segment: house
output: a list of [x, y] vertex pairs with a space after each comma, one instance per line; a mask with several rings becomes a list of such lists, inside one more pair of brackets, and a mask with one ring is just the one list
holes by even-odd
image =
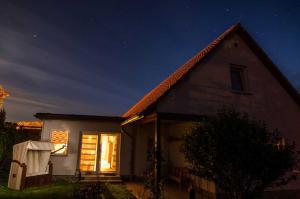
[[16, 128], [18, 133], [22, 134], [23, 136], [30, 140], [35, 140], [37, 141], [41, 139], [41, 134], [43, 123], [40, 121], [18, 121], [16, 124]]
[[[54, 175], [74, 175], [77, 169], [81, 170], [85, 175], [99, 173], [127, 177], [139, 177], [150, 167], [154, 157], [156, 164], [155, 173], [157, 177], [170, 175], [170, 168], [183, 168], [187, 166], [183, 155], [180, 151], [181, 139], [182, 134], [189, 130], [194, 123], [204, 117], [215, 114], [218, 109], [225, 105], [233, 106], [241, 111], [245, 111], [256, 118], [265, 120], [271, 129], [276, 128], [284, 132], [287, 139], [298, 142], [298, 150], [300, 145], [300, 98], [299, 94], [245, 29], [239, 23], [228, 29], [214, 41], [184, 64], [152, 90], [120, 117], [70, 115], [43, 113], [37, 113], [36, 117], [44, 122], [41, 139], [53, 142], [58, 152], [51, 157], [54, 167]], [[214, 196], [218, 190], [213, 183], [201, 179], [201, 189]], [[280, 190], [299, 190], [300, 180], [297, 180]], [[163, 161], [158, 161], [158, 157], [161, 157]], [[153, 147], [155, 152], [153, 157]]]

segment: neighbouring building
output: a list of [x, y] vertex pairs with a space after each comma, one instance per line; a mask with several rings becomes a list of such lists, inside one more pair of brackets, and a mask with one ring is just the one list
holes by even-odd
[[24, 137], [24, 139], [38, 141], [41, 139], [41, 133], [43, 125], [44, 124], [40, 121], [20, 121], [16, 123], [17, 134], [18, 133], [22, 134], [22, 137]]
[[[153, 151], [157, 151], [164, 161], [159, 161], [156, 173], [160, 176], [172, 176], [176, 179], [181, 178], [176, 172], [181, 168], [186, 168], [187, 164], [180, 150], [183, 134], [188, 131], [194, 123], [203, 117], [215, 114], [217, 110], [225, 105], [232, 106], [241, 111], [245, 111], [256, 118], [265, 120], [270, 129], [277, 128], [283, 132], [286, 139], [296, 141], [300, 150], [300, 99], [299, 94], [245, 29], [239, 24], [231, 27], [205, 48], [189, 60], [147, 94], [124, 114], [118, 117], [36, 113], [36, 117], [43, 121], [41, 140], [54, 142], [56, 153], [51, 156], [55, 175], [74, 175], [78, 169], [86, 176], [93, 174], [106, 174], [112, 176], [120, 176], [124, 178], [141, 177], [146, 170], [150, 168], [153, 160]], [[201, 184], [200, 189], [214, 198], [218, 190], [213, 183], [200, 178]], [[292, 193], [300, 192], [300, 179], [280, 189], [281, 192]], [[296, 167], [294, 172], [299, 172]], [[281, 198], [285, 198], [284, 193]]]

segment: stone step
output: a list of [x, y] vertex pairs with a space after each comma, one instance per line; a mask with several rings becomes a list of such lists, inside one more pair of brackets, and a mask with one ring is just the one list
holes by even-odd
[[115, 183], [119, 183], [123, 182], [120, 180], [110, 180], [96, 179], [83, 179], [85, 180], [81, 180], [78, 182], [84, 183], [99, 182], [104, 182]]
[[82, 181], [84, 181], [88, 182], [86, 181], [94, 182], [98, 181], [115, 182], [122, 182], [121, 177], [118, 175], [84, 175], [83, 174], [81, 182]]

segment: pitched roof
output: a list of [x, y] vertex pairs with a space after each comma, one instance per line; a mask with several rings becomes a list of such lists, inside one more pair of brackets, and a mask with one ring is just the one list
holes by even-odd
[[279, 81], [297, 103], [300, 105], [300, 95], [296, 90], [279, 70], [271, 60], [250, 35], [241, 25], [240, 23], [234, 25], [228, 29], [215, 40], [193, 57], [180, 67], [172, 74], [164, 80], [147, 94], [138, 102], [129, 109], [123, 116], [127, 118], [141, 113], [153, 105], [168, 91], [182, 78], [204, 58], [214, 49], [227, 37], [233, 33], [238, 32], [248, 45], [256, 54], [263, 62], [272, 73]]

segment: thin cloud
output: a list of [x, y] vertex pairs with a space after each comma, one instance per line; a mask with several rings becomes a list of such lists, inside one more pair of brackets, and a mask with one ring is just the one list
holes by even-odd
[[[21, 9], [19, 10], [24, 16], [17, 19], [15, 15], [9, 16], [5, 16], [0, 19], [0, 35], [1, 39], [0, 50], [0, 83], [11, 92], [11, 97], [7, 99], [6, 106], [7, 112], [16, 112], [13, 114], [9, 114], [8, 120], [18, 120], [23, 118], [26, 113], [17, 111], [21, 109], [29, 115], [25, 118], [33, 118], [34, 111], [55, 112], [107, 114], [120, 114], [122, 109], [122, 103], [130, 103], [132, 99], [125, 94], [138, 95], [134, 89], [127, 87], [111, 75], [97, 68], [97, 73], [89, 68], [94, 64], [89, 61], [88, 51], [79, 49], [80, 44], [69, 35], [31, 13], [28, 13]], [[44, 29], [44, 34], [34, 33], [30, 33], [23, 24], [29, 24], [30, 27], [37, 23], [40, 29]], [[83, 55], [87, 56], [85, 65], [81, 64], [75, 55]], [[16, 27], [6, 22], [8, 21], [20, 24]], [[29, 108], [21, 107], [21, 105]]]
[[23, 105], [32, 105], [45, 108], [63, 108], [60, 106], [58, 106], [54, 104], [50, 104], [48, 103], [42, 102], [35, 100], [23, 98], [14, 97], [10, 97], [9, 96], [8, 101], [15, 103], [19, 103]]

